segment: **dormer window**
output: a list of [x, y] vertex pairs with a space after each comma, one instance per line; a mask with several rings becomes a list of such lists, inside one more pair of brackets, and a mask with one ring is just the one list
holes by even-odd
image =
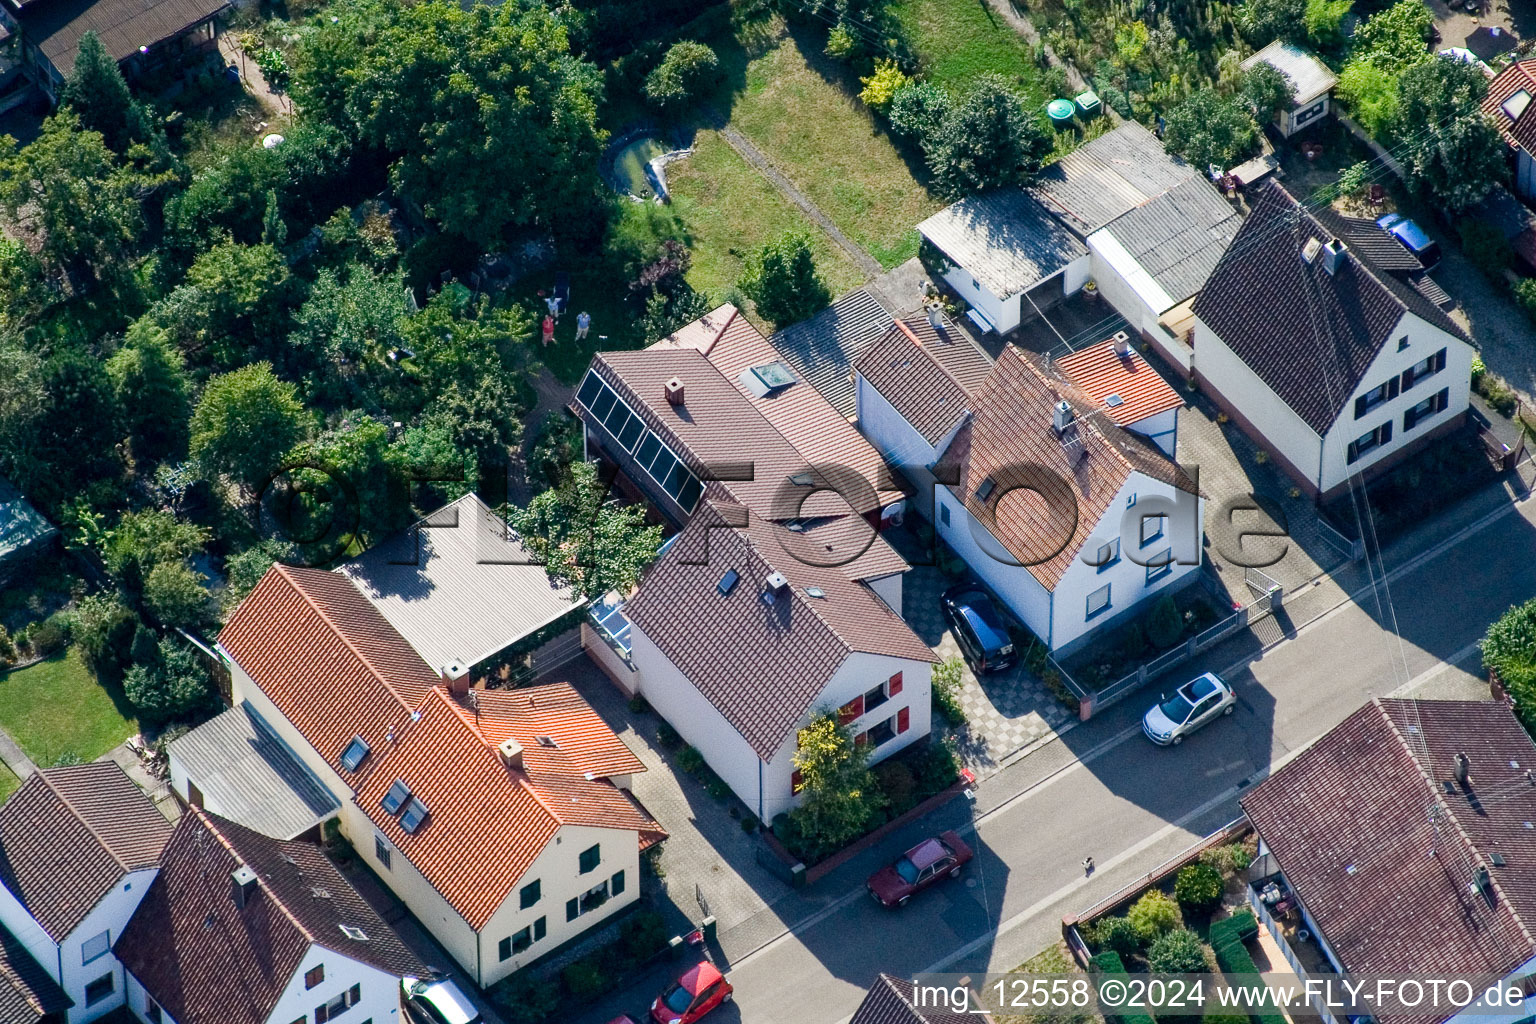
[[382, 799], [380, 804], [387, 813], [393, 815], [399, 812], [401, 808], [411, 796], [408, 786], [401, 780], [397, 779], [391, 786]]
[[341, 764], [349, 772], [356, 772], [368, 754], [370, 749], [367, 743], [359, 736], [354, 736], [341, 755]]

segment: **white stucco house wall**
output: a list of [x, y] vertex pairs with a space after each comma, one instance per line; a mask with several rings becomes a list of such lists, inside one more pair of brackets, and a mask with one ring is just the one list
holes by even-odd
[[67, 1024], [86, 1024], [123, 1005], [126, 988], [123, 966], [112, 949], [156, 876], [161, 852], [171, 834], [171, 825], [115, 763], [98, 763], [39, 770], [0, 809], [0, 926], [11, 933], [74, 1004], [64, 1013]]
[[216, 1020], [223, 1024], [288, 1024], [301, 1019], [316, 1023], [371, 1020], [378, 1024], [397, 1024], [401, 1019], [401, 979], [422, 977], [426, 967], [313, 844], [273, 839], [193, 807], [181, 819], [165, 853], [161, 871], [116, 946], [127, 973], [127, 1007], [144, 1024]]
[[1331, 90], [1337, 85], [1338, 77], [1316, 55], [1293, 44], [1277, 39], [1244, 60], [1241, 66], [1246, 72], [1260, 63], [1266, 63], [1280, 71], [1291, 85], [1294, 94], [1292, 103], [1288, 109], [1281, 111], [1274, 123], [1283, 136], [1288, 137], [1327, 116], [1331, 108]]
[[[489, 985], [611, 917], [638, 898], [639, 851], [665, 837], [665, 832], [627, 791], [630, 778], [644, 767], [568, 683], [471, 692], [463, 675], [434, 673], [344, 574], [275, 566], [234, 614], [219, 637], [221, 650], [230, 662], [234, 702], [257, 716], [339, 805], [339, 826], [362, 858], [478, 984]], [[325, 651], [333, 667], [322, 684], [309, 668], [314, 651]], [[338, 686], [349, 695], [342, 705], [335, 703]], [[270, 642], [277, 628], [286, 642]], [[523, 823], [509, 833], [507, 821]]]
[[[1192, 581], [1202, 558], [1203, 504], [1194, 484], [1150, 437], [1138, 437], [1114, 424], [1102, 402], [1071, 384], [1059, 365], [1048, 371], [1010, 345], [982, 384], [964, 389], [915, 335], [897, 331], [866, 353], [857, 364], [861, 427], [904, 474], [916, 475], [919, 467], [893, 460], [896, 452], [912, 453], [933, 482], [933, 527], [985, 584], [1056, 654], [1068, 653], [1087, 642], [1097, 629], [1143, 608], [1142, 601]], [[1129, 377], [1154, 386], [1145, 408], [1154, 408], [1168, 386], [1142, 363]], [[1083, 363], [1082, 376], [1100, 383], [1110, 375], [1093, 376]], [[1176, 413], [1178, 403], [1155, 414]]]
[[835, 711], [876, 763], [929, 735], [933, 654], [870, 586], [841, 566], [817, 566], [787, 555], [776, 536], [785, 527], [746, 516], [744, 508], [708, 499], [677, 541], [649, 571], [626, 607], [638, 690], [763, 822], [797, 805], [798, 780], [792, 761], [800, 732], [818, 713]]
[[1325, 501], [1344, 491], [1353, 479], [1369, 477], [1463, 422], [1468, 407], [1473, 350], [1460, 328], [1409, 283], [1372, 266], [1366, 253], [1351, 246], [1314, 215], [1301, 210], [1283, 187], [1271, 183], [1258, 197], [1230, 258], [1223, 262], [1196, 303], [1195, 368], [1202, 387], [1278, 461], [1306, 492]]

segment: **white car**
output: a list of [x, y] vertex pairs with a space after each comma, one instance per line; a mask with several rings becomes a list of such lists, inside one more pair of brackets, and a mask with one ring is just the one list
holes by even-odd
[[476, 1007], [450, 977], [442, 975], [421, 979], [409, 977], [401, 979], [408, 1005], [421, 1024], [483, 1024], [483, 1019]]
[[1218, 717], [1232, 714], [1236, 705], [1236, 695], [1231, 686], [1214, 673], [1206, 673], [1179, 688], [1171, 698], [1166, 697], [1146, 712], [1142, 724], [1144, 733], [1155, 743], [1162, 746], [1178, 745], [1191, 733]]

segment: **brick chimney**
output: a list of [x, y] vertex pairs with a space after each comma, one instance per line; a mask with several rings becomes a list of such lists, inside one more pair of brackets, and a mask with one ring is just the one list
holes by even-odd
[[668, 404], [677, 407], [684, 406], [685, 396], [684, 382], [679, 378], [675, 377], [665, 382], [664, 389], [665, 397]]
[[443, 683], [454, 696], [461, 698], [466, 697], [471, 687], [471, 681], [469, 677], [468, 668], [458, 662], [451, 662], [440, 669], [440, 675]]

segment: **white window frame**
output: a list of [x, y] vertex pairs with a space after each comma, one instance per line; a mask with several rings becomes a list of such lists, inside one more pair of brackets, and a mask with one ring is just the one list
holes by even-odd
[[[1101, 614], [1112, 607], [1112, 584], [1106, 584], [1087, 595], [1085, 606], [1085, 621]], [[1096, 599], [1102, 595], [1102, 603], [1096, 603]]]
[[[84, 940], [81, 944], [81, 966], [89, 964], [109, 953], [111, 949], [110, 930], [103, 931]], [[92, 943], [100, 942], [100, 947], [95, 953], [91, 952]]]
[[[1161, 515], [1156, 516], [1148, 515], [1141, 518], [1139, 530], [1140, 536], [1140, 546], [1144, 547], [1164, 536], [1166, 517]], [[1155, 524], [1155, 531], [1148, 534], [1149, 524]]]

